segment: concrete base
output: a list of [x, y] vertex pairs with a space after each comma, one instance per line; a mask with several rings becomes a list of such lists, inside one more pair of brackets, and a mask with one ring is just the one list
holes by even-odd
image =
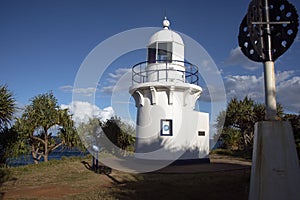
[[292, 128], [289, 122], [275, 121], [263, 121], [255, 124], [255, 129], [254, 144], [252, 164], [251, 179], [249, 198], [249, 200], [300, 200], [300, 170]]

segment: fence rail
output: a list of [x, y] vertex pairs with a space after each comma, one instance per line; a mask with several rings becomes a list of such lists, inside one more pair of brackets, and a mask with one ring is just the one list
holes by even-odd
[[[157, 73], [157, 77], [156, 82], [164, 81], [169, 82], [171, 79], [168, 78], [168, 74], [170, 74], [170, 72], [180, 72], [185, 75], [185, 79], [176, 79], [176, 80], [192, 84], [198, 84], [199, 77], [198, 76], [198, 68], [197, 66], [185, 61], [171, 60], [173, 61], [163, 61], [157, 60], [156, 63], [163, 64], [165, 65], [165, 68], [157, 69], [153, 70], [147, 69], [147, 64], [152, 64], [147, 61], [144, 61], [137, 64], [132, 67], [132, 84], [136, 84], [148, 82], [149, 73], [150, 74]], [[170, 65], [175, 66], [179, 66], [184, 67], [185, 70], [180, 70], [172, 68], [170, 68]], [[160, 76], [163, 72], [164, 76]], [[150, 81], [153, 82], [153, 80]]]

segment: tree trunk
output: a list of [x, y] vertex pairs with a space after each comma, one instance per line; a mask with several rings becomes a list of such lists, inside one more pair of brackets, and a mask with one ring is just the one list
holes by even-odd
[[31, 145], [31, 153], [33, 158], [34, 164], [38, 164], [39, 162], [37, 157], [37, 153], [36, 153], [34, 145]]
[[48, 162], [48, 153], [44, 153], [46, 154], [42, 157], [44, 157], [44, 162]]
[[44, 153], [43, 158], [44, 156], [44, 162], [48, 162], [48, 154], [49, 156], [48, 147], [48, 137], [47, 130], [49, 129], [45, 128], [44, 129], [45, 134], [44, 138], [45, 136], [44, 141], [45, 141], [44, 146]]

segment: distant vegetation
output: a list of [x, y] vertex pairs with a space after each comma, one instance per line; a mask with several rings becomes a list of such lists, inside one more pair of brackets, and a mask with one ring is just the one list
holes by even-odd
[[22, 143], [22, 146], [30, 147], [30, 152], [35, 163], [38, 163], [42, 157], [45, 162], [49, 161], [48, 160], [49, 154], [59, 147], [63, 145], [69, 147], [74, 147], [79, 145], [80, 141], [76, 132], [72, 118], [67, 109], [61, 109], [58, 104], [57, 100], [51, 92], [50, 93], [42, 94], [38, 95], [32, 99], [30, 105], [26, 106], [24, 111], [21, 117], [17, 119], [14, 128], [18, 134], [18, 140]]
[[[118, 117], [116, 116], [104, 122], [96, 118], [90, 119], [88, 123], [82, 123], [77, 127], [77, 131], [80, 136], [83, 143], [85, 147], [92, 149], [91, 144], [96, 145], [100, 149], [109, 153], [118, 153], [117, 149], [122, 149], [126, 153], [130, 153], [134, 151], [135, 135], [135, 128], [130, 124], [123, 121]], [[109, 146], [107, 143], [108, 139], [111, 142]]]
[[10, 124], [13, 119], [14, 114], [16, 110], [16, 101], [11, 91], [9, 91], [6, 85], [0, 85], [0, 164], [1, 164], [5, 163], [7, 158], [13, 155], [12, 154], [11, 148], [15, 142], [17, 137], [16, 133], [12, 130], [10, 128], [11, 124]]
[[[8, 158], [16, 157], [26, 153], [30, 153], [33, 159], [36, 164], [43, 160], [44, 162], [48, 162], [49, 154], [60, 147], [77, 148], [81, 149], [85, 151], [87, 141], [82, 142], [79, 135], [88, 134], [93, 137], [95, 137], [96, 129], [100, 129], [99, 136], [103, 135], [103, 130], [107, 137], [118, 147], [128, 151], [133, 151], [134, 141], [134, 128], [117, 117], [111, 119], [103, 122], [98, 119], [92, 119], [86, 124], [82, 124], [76, 128], [68, 109], [61, 109], [58, 104], [56, 99], [52, 92], [37, 95], [30, 100], [30, 104], [26, 106], [21, 117], [15, 118], [14, 115], [17, 109], [16, 106], [16, 102], [12, 92], [8, 89], [6, 85], [0, 85], [0, 160], [1, 166], [5, 166], [7, 162]], [[83, 132], [83, 134], [77, 134]]]
[[[222, 143], [221, 147], [236, 154], [242, 155], [247, 157], [251, 157], [253, 148], [254, 128], [254, 123], [264, 120], [265, 112], [265, 108], [264, 104], [258, 103], [252, 100], [251, 98], [246, 97], [242, 100], [239, 100], [236, 98], [231, 99], [227, 106], [226, 110], [221, 112], [217, 118], [216, 127], [219, 133], [214, 137]], [[299, 153], [300, 145], [300, 114], [284, 114], [283, 109], [281, 105], [277, 105], [277, 120], [290, 121], [294, 132], [294, 136], [297, 148]]]

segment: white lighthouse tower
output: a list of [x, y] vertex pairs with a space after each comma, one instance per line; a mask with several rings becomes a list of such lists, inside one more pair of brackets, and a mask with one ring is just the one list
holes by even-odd
[[148, 52], [147, 61], [139, 63], [133, 66], [132, 85], [129, 90], [135, 101], [137, 109], [137, 116], [135, 156], [142, 159], [163, 160], [207, 159], [209, 151], [209, 117], [208, 113], [199, 112], [195, 110], [195, 105], [197, 100], [200, 96], [202, 90], [198, 83], [198, 68], [194, 65], [185, 61], [184, 54], [184, 43], [180, 35], [169, 29], [170, 23], [166, 18], [163, 22], [163, 29], [155, 33], [150, 39], [147, 48]]

